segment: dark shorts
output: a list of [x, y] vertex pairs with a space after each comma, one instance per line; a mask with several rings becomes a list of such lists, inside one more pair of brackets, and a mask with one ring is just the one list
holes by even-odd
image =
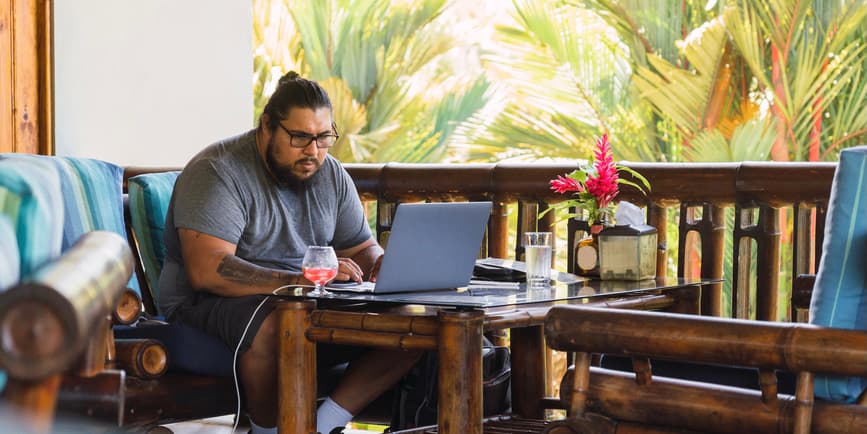
[[[274, 309], [280, 298], [272, 296], [263, 302], [267, 296], [261, 295], [238, 297], [223, 297], [203, 292], [196, 294], [193, 300], [178, 307], [171, 316], [171, 321], [178, 321], [217, 337], [227, 344], [234, 352], [240, 342], [239, 354], [247, 350], [251, 345], [263, 321]], [[357, 347], [326, 344], [317, 344], [317, 365], [321, 368], [338, 365], [353, 360], [366, 351], [366, 349]], [[255, 319], [250, 319], [256, 311]]]

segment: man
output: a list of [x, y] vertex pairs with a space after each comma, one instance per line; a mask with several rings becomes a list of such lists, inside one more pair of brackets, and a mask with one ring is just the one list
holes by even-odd
[[[277, 399], [277, 321], [273, 309], [276, 299], [265, 296], [286, 285], [312, 284], [301, 275], [301, 261], [308, 245], [332, 245], [340, 259], [337, 280], [375, 280], [375, 268], [384, 253], [371, 234], [352, 180], [337, 160], [327, 154], [338, 138], [331, 103], [325, 91], [316, 83], [291, 72], [281, 78], [255, 129], [209, 146], [191, 159], [177, 180], [167, 215], [165, 236], [167, 256], [160, 280], [160, 304], [167, 317], [216, 335], [239, 352], [238, 369], [254, 433], [276, 432], [276, 427]], [[415, 352], [372, 350], [354, 359], [337, 387], [317, 412], [317, 430], [322, 433], [337, 432], [372, 400], [395, 384], [411, 367], [420, 355]], [[344, 358], [339, 347], [319, 346], [320, 363]]]

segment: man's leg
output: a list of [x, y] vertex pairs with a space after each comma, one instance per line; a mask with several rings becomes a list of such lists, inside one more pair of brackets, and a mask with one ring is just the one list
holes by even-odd
[[324, 434], [331, 433], [334, 428], [342, 427], [374, 400], [399, 381], [412, 367], [420, 358], [423, 353], [418, 351], [386, 350], [371, 350], [351, 362], [347, 370], [331, 395], [319, 408], [317, 412], [317, 428], [319, 432]]
[[398, 382], [420, 359], [424, 352], [418, 351], [390, 350], [373, 350], [367, 352], [357, 359], [351, 362], [348, 369], [331, 395], [334, 401], [355, 416], [370, 403]]
[[[400, 380], [420, 358], [423, 353], [418, 351], [388, 350], [370, 350], [352, 362], [331, 395], [331, 400], [352, 415], [356, 415], [370, 403]], [[277, 314], [272, 312], [265, 318], [257, 332], [250, 347], [239, 358], [239, 376], [245, 393], [248, 413], [251, 419], [256, 425], [264, 427], [275, 427], [277, 419]]]
[[262, 427], [275, 427], [277, 422], [277, 343], [276, 339], [277, 329], [277, 315], [273, 311], [264, 320], [258, 330], [249, 349], [242, 353], [239, 357], [239, 377], [245, 394], [248, 414], [255, 424]]

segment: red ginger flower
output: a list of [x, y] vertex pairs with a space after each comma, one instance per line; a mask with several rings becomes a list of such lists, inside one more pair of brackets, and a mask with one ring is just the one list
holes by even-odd
[[552, 190], [558, 193], [562, 194], [568, 192], [583, 192], [584, 188], [577, 180], [570, 178], [565, 177], [558, 175], [557, 179], [550, 180], [550, 185]]
[[598, 209], [604, 209], [616, 197], [619, 192], [618, 179], [618, 173], [614, 162], [611, 149], [606, 132], [596, 143], [597, 148], [594, 152], [595, 161], [594, 166], [597, 173], [597, 177], [588, 177], [585, 183], [587, 191], [596, 198]]
[[[628, 167], [616, 164], [613, 159], [613, 155], [607, 134], [597, 140], [593, 164], [585, 163], [579, 163], [579, 168], [565, 176], [559, 176], [549, 182], [551, 190], [560, 194], [571, 193], [572, 198], [557, 203], [552, 207], [540, 214], [540, 217], [549, 211], [557, 209], [577, 208], [589, 212], [588, 220], [591, 224], [612, 220], [614, 212], [614, 206], [612, 202], [619, 193], [619, 184], [623, 183], [634, 187], [643, 193], [650, 190], [650, 185], [646, 178]], [[638, 183], [627, 179], [620, 179], [618, 173], [622, 169], [638, 181]]]

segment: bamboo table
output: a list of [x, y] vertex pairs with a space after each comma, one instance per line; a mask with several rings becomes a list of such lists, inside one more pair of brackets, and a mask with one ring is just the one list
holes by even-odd
[[438, 432], [448, 434], [482, 434], [482, 336], [485, 331], [511, 329], [512, 393], [512, 412], [527, 418], [543, 418], [545, 406], [545, 346], [542, 326], [546, 312], [556, 303], [574, 303], [623, 308], [665, 310], [684, 313], [699, 313], [701, 286], [718, 280], [670, 278], [637, 282], [593, 280], [541, 289], [511, 288], [487, 288], [396, 294], [342, 294], [319, 301], [335, 305], [326, 309], [317, 309], [317, 300], [302, 293], [300, 289], [290, 289], [282, 295], [287, 297], [278, 307], [280, 333], [279, 352], [279, 433], [315, 433], [316, 389], [316, 342], [397, 349], [435, 351], [439, 353]]

